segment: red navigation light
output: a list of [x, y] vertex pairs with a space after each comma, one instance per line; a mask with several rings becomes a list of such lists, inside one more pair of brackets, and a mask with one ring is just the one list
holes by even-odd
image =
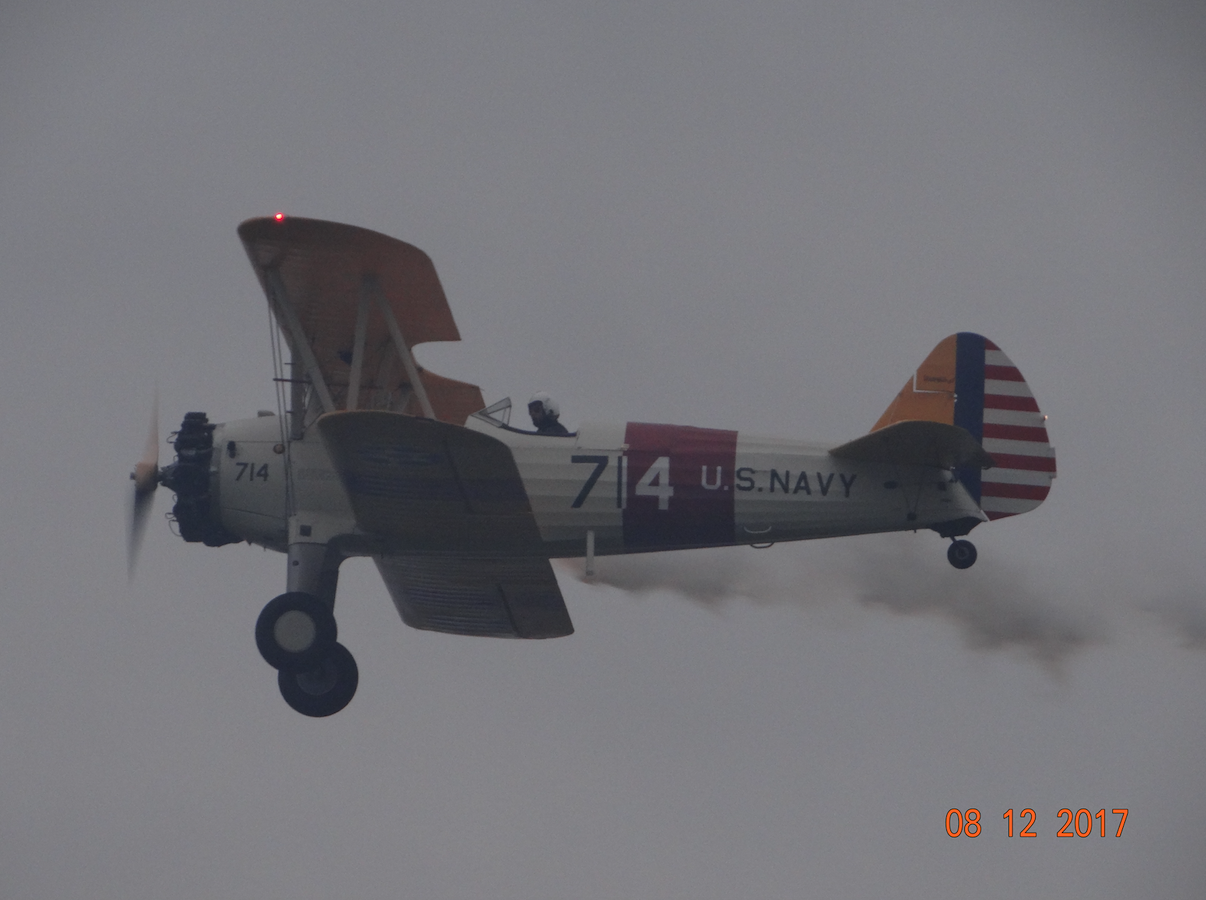
[[281, 222], [284, 220], [285, 216], [283, 212], [278, 212], [274, 215], [274, 219], [279, 222]]

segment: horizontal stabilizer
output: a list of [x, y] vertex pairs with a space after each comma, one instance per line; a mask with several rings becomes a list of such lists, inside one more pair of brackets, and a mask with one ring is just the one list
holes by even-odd
[[893, 464], [931, 466], [949, 469], [962, 466], [969, 466], [982, 469], [994, 466], [993, 459], [966, 429], [933, 421], [911, 420], [897, 422], [830, 450], [830, 455], [837, 458]]

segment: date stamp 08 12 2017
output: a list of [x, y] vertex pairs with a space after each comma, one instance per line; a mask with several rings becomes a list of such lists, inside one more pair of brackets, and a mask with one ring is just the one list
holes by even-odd
[[[1054, 837], [1075, 837], [1086, 838], [1096, 833], [1103, 837], [1107, 836], [1105, 808], [1092, 813], [1087, 807], [1074, 811], [1064, 807], [1057, 812], [1057, 821], [1062, 820], [1063, 824], [1055, 833]], [[963, 836], [974, 838], [982, 834], [981, 813], [978, 808], [970, 808], [964, 811], [953, 807], [946, 813], [946, 833], [953, 838]], [[1036, 814], [1032, 808], [1025, 808], [1017, 815], [1015, 828], [1015, 810], [1009, 809], [1001, 817], [1007, 823], [1007, 837], [1039, 837], [1039, 832], [1035, 830]], [[1127, 808], [1116, 808], [1109, 811], [1119, 818], [1113, 836], [1121, 838], [1128, 814]]]

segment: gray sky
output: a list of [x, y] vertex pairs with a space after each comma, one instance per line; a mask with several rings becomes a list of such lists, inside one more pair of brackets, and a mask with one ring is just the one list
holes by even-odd
[[[41, 0], [0, 10], [0, 497], [7, 512], [0, 524], [0, 895], [27, 898], [424, 898], [1199, 897], [1203, 881], [1206, 564], [1202, 557], [1206, 304], [1206, 11], [1200, 3], [874, 2], [437, 3], [121, 2], [98, 5]], [[234, 232], [239, 220], [278, 211], [364, 225], [419, 245], [434, 258], [465, 341], [419, 349], [425, 366], [481, 385], [488, 399], [553, 391], [569, 419], [667, 421], [839, 442], [864, 434], [937, 340], [960, 329], [986, 333], [1019, 364], [1050, 420], [1061, 475], [1041, 510], [976, 530], [981, 563], [959, 574], [932, 533], [600, 562], [601, 584], [559, 571], [577, 634], [554, 642], [496, 642], [414, 632], [401, 624], [369, 562], [345, 564], [338, 607], [341, 639], [358, 657], [362, 683], [352, 706], [331, 720], [307, 720], [286, 708], [252, 641], [256, 614], [284, 586], [283, 558], [251, 548], [184, 545], [155, 515], [134, 586], [125, 583], [124, 504], [156, 388], [166, 430], [192, 409], [223, 421], [274, 406], [266, 306]], [[1123, 838], [1055, 838], [1063, 807], [1131, 810]], [[949, 807], [981, 809], [984, 835], [951, 840], [942, 823]], [[1003, 811], [1036, 808], [1039, 838], [1006, 838]]]

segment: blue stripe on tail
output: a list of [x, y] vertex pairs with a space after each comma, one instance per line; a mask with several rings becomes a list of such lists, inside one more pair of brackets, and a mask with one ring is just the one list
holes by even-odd
[[[985, 352], [985, 337], [974, 333], [962, 332], [957, 334], [954, 424], [967, 430], [978, 442], [982, 444], [983, 430]], [[981, 472], [979, 468], [961, 467], [956, 470], [956, 475], [977, 503], [981, 501]]]

